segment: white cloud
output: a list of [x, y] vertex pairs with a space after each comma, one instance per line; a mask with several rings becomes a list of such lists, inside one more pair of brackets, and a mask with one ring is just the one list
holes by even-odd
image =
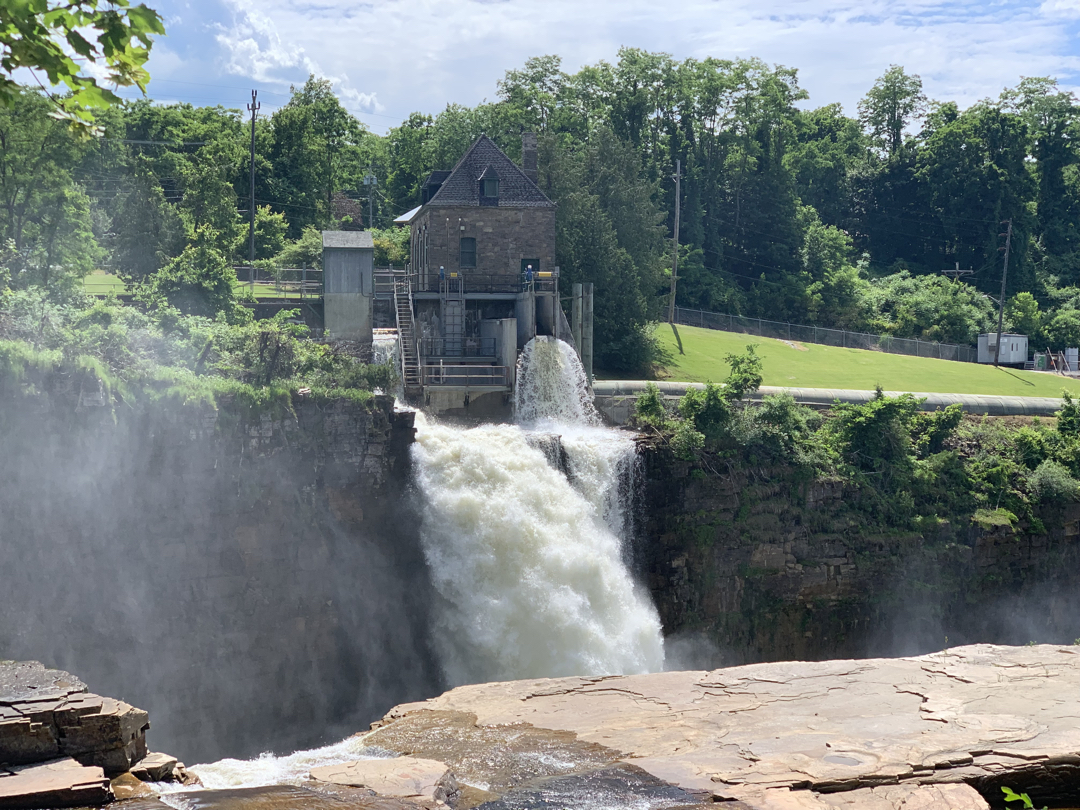
[[[346, 105], [355, 111], [386, 116], [366, 119], [379, 131], [414, 110], [436, 112], [450, 101], [471, 105], [495, 97], [497, 79], [532, 55], [559, 53], [568, 71], [601, 59], [614, 60], [619, 45], [671, 52], [676, 58], [756, 56], [797, 68], [814, 106], [840, 100], [849, 111], [889, 64], [896, 63], [922, 76], [928, 95], [966, 105], [1016, 83], [1022, 75], [1056, 75], [1071, 87], [1080, 68], [1074, 30], [1080, 17], [1080, 0], [1045, 0], [1041, 6], [1020, 0], [689, 0], [659, 4], [652, 0], [438, 0], [306, 0], [224, 0], [226, 13], [213, 24], [223, 70], [280, 88], [303, 80], [310, 71], [331, 79]], [[183, 16], [189, 21], [203, 9], [187, 7]], [[205, 10], [215, 0], [201, 0]]]

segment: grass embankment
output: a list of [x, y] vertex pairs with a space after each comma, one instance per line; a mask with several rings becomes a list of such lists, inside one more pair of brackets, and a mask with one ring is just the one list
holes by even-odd
[[889, 391], [1058, 397], [1063, 389], [1080, 394], [1080, 381], [1046, 373], [1028, 372], [982, 365], [812, 344], [790, 343], [780, 340], [686, 326], [677, 326], [682, 351], [670, 324], [659, 324], [656, 334], [664, 354], [663, 366], [657, 378], [692, 382], [723, 381], [730, 371], [724, 356], [743, 352], [748, 343], [755, 343], [763, 360], [764, 386], [873, 390], [878, 385]]
[[[84, 291], [89, 295], [104, 296], [111, 294], [120, 295], [126, 294], [127, 290], [125, 283], [118, 277], [97, 269], [83, 279]], [[288, 299], [300, 301], [302, 297], [297, 290], [279, 289], [272, 283], [259, 282], [254, 285], [254, 295], [256, 299]], [[247, 282], [237, 280], [234, 285], [238, 294], [243, 293], [249, 286]], [[314, 296], [308, 294], [305, 298], [309, 299]]]

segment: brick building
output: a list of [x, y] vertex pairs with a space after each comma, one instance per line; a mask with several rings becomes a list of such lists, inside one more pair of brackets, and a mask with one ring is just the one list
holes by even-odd
[[537, 155], [535, 134], [523, 135], [523, 165], [519, 167], [486, 136], [480, 136], [451, 171], [434, 171], [422, 186], [422, 205], [410, 216], [412, 271], [417, 277], [417, 291], [438, 291], [440, 267], [446, 275], [460, 273], [467, 289], [479, 292], [518, 292], [525, 269], [531, 263], [534, 273], [554, 271], [555, 254], [555, 205], [537, 186]]
[[522, 166], [518, 166], [486, 136], [479, 136], [452, 170], [434, 171], [423, 183], [421, 205], [394, 221], [410, 228], [410, 265], [390, 281], [376, 282], [376, 317], [383, 305], [382, 323], [397, 326], [404, 389], [410, 400], [419, 397], [434, 411], [475, 409], [479, 400], [504, 408], [515, 386], [515, 368], [519, 351], [537, 335], [556, 336], [573, 343], [572, 330], [559, 304], [558, 268], [555, 264], [556, 205], [537, 186], [537, 147], [535, 134], [522, 135]]

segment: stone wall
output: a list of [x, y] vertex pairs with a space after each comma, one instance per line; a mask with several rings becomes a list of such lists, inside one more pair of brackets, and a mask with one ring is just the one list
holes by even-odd
[[338, 739], [371, 721], [395, 703], [436, 693], [442, 684], [427, 648], [427, 578], [413, 512], [398, 496], [407, 483], [412, 414], [395, 414], [389, 397], [369, 403], [296, 401], [254, 411], [233, 402], [219, 409], [154, 405], [140, 409], [85, 406], [85, 398], [30, 396], [3, 402], [0, 416], [0, 658], [34, 659], [79, 673], [92, 688], [148, 709], [154, 721], [149, 744], [191, 761], [295, 749]]
[[[438, 267], [445, 266], [447, 272], [460, 271], [466, 274], [519, 274], [521, 259], [539, 259], [541, 266], [537, 270], [551, 271], [555, 264], [555, 210], [551, 208], [489, 207], [436, 207], [423, 212], [415, 226], [421, 233], [426, 227], [427, 239], [427, 271], [437, 281]], [[461, 268], [459, 264], [459, 241], [461, 237], [476, 238], [476, 268]], [[419, 262], [423, 253], [413, 253]], [[425, 269], [418, 265], [419, 272]]]
[[934, 535], [883, 529], [859, 502], [859, 493], [838, 482], [807, 481], [788, 468], [756, 468], [735, 464], [711, 471], [675, 459], [664, 447], [645, 447], [643, 530], [638, 561], [661, 615], [671, 656], [684, 666], [707, 667], [762, 661], [801, 660], [924, 653], [963, 643], [1072, 643], [1080, 634], [1080, 503], [1045, 510], [1040, 516], [1046, 530], [941, 526]]

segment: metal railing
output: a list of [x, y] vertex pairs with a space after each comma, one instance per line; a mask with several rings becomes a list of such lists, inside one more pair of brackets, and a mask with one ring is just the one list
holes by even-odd
[[241, 285], [253, 282], [257, 298], [273, 297], [300, 300], [317, 299], [323, 295], [323, 270], [308, 268], [285, 268], [272, 271], [256, 268], [245, 265], [238, 265], [233, 267]]
[[378, 299], [393, 299], [395, 290], [394, 284], [395, 277], [402, 277], [405, 275], [404, 271], [391, 268], [375, 268], [373, 272], [373, 289], [374, 297]]
[[494, 357], [496, 352], [495, 339], [480, 337], [440, 338], [427, 337], [420, 340], [420, 355], [427, 357]]
[[468, 365], [429, 364], [422, 367], [424, 386], [493, 387], [509, 388], [510, 369], [505, 366]]
[[675, 322], [679, 324], [799, 342], [880, 351], [889, 353], [973, 363], [977, 362], [977, 348], [970, 346], [929, 341], [803, 325], [675, 307]]
[[530, 283], [521, 273], [504, 273], [500, 274], [476, 273], [466, 270], [447, 273], [441, 282], [437, 269], [433, 272], [412, 275], [414, 292], [440, 292], [445, 282], [460, 279], [464, 293], [518, 293], [529, 289], [541, 292], [550, 292], [556, 288], [557, 276], [551, 272], [536, 273]]

